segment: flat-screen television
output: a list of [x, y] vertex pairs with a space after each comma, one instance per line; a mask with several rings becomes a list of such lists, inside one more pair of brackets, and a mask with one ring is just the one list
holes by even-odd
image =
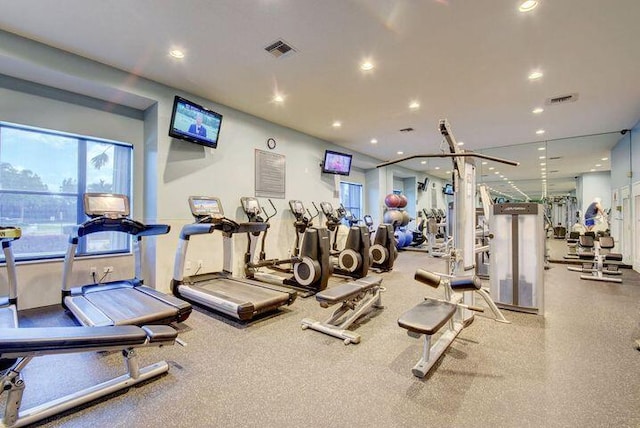
[[222, 120], [222, 115], [183, 98], [175, 96], [169, 130], [169, 136], [213, 148], [216, 148]]
[[453, 195], [454, 193], [453, 185], [450, 183], [446, 183], [443, 188], [443, 193], [446, 195]]
[[323, 164], [322, 168], [322, 172], [325, 173], [335, 174], [348, 176], [350, 173], [351, 163], [352, 159], [352, 155], [333, 151], [327, 149], [325, 152]]

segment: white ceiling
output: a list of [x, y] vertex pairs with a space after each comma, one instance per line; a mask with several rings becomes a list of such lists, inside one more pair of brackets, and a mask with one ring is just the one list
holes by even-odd
[[[540, 0], [540, 6], [528, 15], [517, 11], [519, 0], [465, 1], [443, 0], [200, 0], [178, 1], [138, 0], [55, 0], [0, 0], [0, 28], [201, 96], [382, 160], [395, 158], [400, 149], [407, 155], [438, 152], [441, 138], [437, 131], [438, 119], [448, 118], [457, 139], [465, 142], [465, 149], [475, 150], [629, 129], [640, 117], [640, 50], [637, 45], [637, 26], [640, 19], [640, 0]], [[280, 37], [294, 46], [298, 52], [276, 60], [263, 48]], [[532, 108], [543, 105], [546, 98], [578, 92], [578, 102], [546, 107], [541, 115], [532, 115]], [[516, 180], [539, 179], [539, 170], [524, 166], [509, 173]], [[588, 151], [606, 152], [620, 137], [618, 133], [602, 138]], [[187, 57], [177, 61], [167, 54], [170, 49], [183, 48]], [[371, 72], [362, 72], [358, 65], [367, 58], [377, 66]], [[527, 75], [536, 68], [545, 74], [539, 81], [528, 81]], [[271, 101], [275, 91], [285, 95], [282, 106]], [[11, 66], [0, 63], [0, 73], [12, 75]], [[418, 111], [408, 109], [411, 99], [422, 103]], [[414, 167], [434, 174], [431, 163]], [[503, 148], [495, 152], [506, 158], [512, 153]], [[330, 126], [335, 119], [343, 123], [339, 130]], [[413, 133], [399, 133], [404, 127], [414, 127]], [[544, 139], [534, 132], [545, 128]], [[375, 146], [369, 142], [372, 137], [380, 141]], [[560, 143], [572, 148], [570, 140]]]

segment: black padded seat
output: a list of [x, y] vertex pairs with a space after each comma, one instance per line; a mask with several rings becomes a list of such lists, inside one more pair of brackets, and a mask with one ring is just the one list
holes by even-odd
[[57, 327], [35, 328], [13, 328], [0, 330], [0, 354], [11, 353], [34, 353], [52, 351], [61, 351], [65, 350], [101, 348], [113, 346], [131, 346], [144, 344], [147, 339], [147, 333], [143, 329], [133, 326], [122, 326], [117, 328], [111, 327]]
[[430, 299], [425, 299], [425, 301], [406, 312], [398, 319], [398, 325], [412, 332], [420, 334], [432, 335], [440, 329], [455, 313], [457, 306], [451, 303]]
[[593, 260], [595, 257], [595, 253], [591, 252], [581, 252], [577, 254], [579, 257], [579, 259], [589, 260]]
[[567, 240], [568, 243], [576, 243], [578, 242], [580, 237], [580, 233], [578, 232], [570, 232], [568, 237]]
[[352, 281], [324, 290], [321, 292], [316, 294], [316, 300], [322, 305], [329, 306], [349, 299], [354, 296], [375, 286], [379, 286], [381, 284], [382, 278], [377, 276], [368, 276], [357, 280]]
[[450, 282], [451, 288], [455, 291], [472, 291], [479, 290], [483, 287], [481, 281], [478, 277], [473, 277], [453, 280]]
[[585, 248], [593, 248], [595, 244], [594, 243], [594, 237], [590, 235], [581, 235], [578, 242], [580, 247]]
[[172, 341], [176, 339], [178, 332], [173, 328], [169, 326], [163, 325], [153, 325], [151, 326], [143, 326], [141, 327], [146, 333], [150, 343]]
[[609, 253], [604, 256], [604, 259], [607, 261], [623, 262], [623, 255], [619, 253]]

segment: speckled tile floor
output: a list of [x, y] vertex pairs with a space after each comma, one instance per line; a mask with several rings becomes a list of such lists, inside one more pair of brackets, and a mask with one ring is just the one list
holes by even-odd
[[[450, 427], [640, 427], [640, 353], [633, 346], [639, 336], [640, 274], [625, 269], [623, 285], [580, 281], [578, 273], [567, 271], [565, 265], [553, 265], [545, 273], [546, 302], [545, 317], [505, 311], [512, 324], [499, 324], [481, 314], [460, 335], [425, 380], [415, 378], [410, 372], [420, 355], [423, 341], [409, 337], [395, 322], [401, 313], [436, 292], [411, 280], [416, 267], [444, 271], [444, 262], [419, 253], [403, 252], [393, 272], [384, 274], [383, 310], [375, 312], [356, 328], [363, 338], [360, 344], [346, 346], [338, 339], [298, 327], [304, 317], [324, 319], [326, 312], [312, 299], [300, 299], [278, 315], [244, 327], [202, 310], [195, 310], [179, 336], [188, 346], [143, 349], [140, 353], [145, 365], [165, 358], [172, 366], [168, 375], [78, 411], [52, 419], [42, 426], [150, 427], [163, 426], [190, 427]], [[39, 357], [25, 369], [26, 390], [24, 408], [121, 374], [123, 364], [119, 355], [88, 354]], [[21, 313], [22, 326], [71, 325], [71, 320], [58, 308]]]

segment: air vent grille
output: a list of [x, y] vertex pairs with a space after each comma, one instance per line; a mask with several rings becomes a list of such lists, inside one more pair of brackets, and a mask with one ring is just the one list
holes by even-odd
[[277, 58], [290, 55], [297, 51], [290, 44], [281, 39], [280, 39], [266, 46], [265, 50]]
[[561, 156], [557, 156], [553, 157], [550, 157], [549, 160], [558, 160], [564, 158]]
[[410, 132], [414, 131], [414, 128], [410, 127], [405, 128], [398, 130], [401, 132]]
[[574, 102], [578, 100], [578, 93], [570, 93], [572, 94], [568, 94], [550, 98], [546, 99], [545, 104], [548, 105], [554, 105], [572, 102]]
[[553, 170], [549, 171], [549, 173], [557, 173], [560, 171], [558, 170]]

